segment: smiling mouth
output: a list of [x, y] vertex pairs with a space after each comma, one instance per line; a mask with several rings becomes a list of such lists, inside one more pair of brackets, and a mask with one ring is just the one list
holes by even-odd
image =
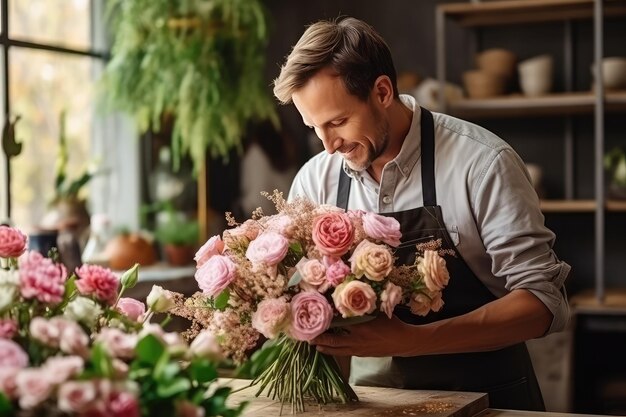
[[357, 148], [358, 144], [355, 144], [351, 146], [344, 150], [339, 150], [340, 153], [345, 156], [348, 156]]

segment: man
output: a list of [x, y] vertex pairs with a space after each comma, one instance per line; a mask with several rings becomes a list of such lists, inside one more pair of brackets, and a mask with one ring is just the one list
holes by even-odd
[[441, 239], [444, 248], [456, 253], [446, 258], [451, 279], [443, 294], [444, 308], [421, 318], [397, 308], [392, 320], [382, 315], [370, 323], [351, 326], [346, 334], [325, 334], [312, 341], [320, 352], [338, 356], [353, 356], [351, 379], [353, 383], [417, 389], [463, 390], [489, 392], [490, 407], [536, 410], [545, 408], [524, 341], [564, 329], [570, 313], [562, 285], [571, 268], [557, 259], [551, 248], [555, 237], [545, 226], [537, 197], [520, 157], [503, 140], [479, 126], [421, 108], [410, 96], [398, 96], [396, 74], [389, 49], [382, 38], [367, 24], [351, 17], [335, 22], [317, 22], [309, 27], [294, 47], [275, 82], [274, 93], [283, 104], [293, 102], [306, 125], [315, 130], [326, 149], [304, 165], [293, 182], [289, 198], [299, 195], [345, 208], [376, 211], [400, 220], [404, 243], [396, 254], [401, 262], [411, 262], [416, 241]]

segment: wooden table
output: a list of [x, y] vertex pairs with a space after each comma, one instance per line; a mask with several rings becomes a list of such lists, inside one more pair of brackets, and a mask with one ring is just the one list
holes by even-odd
[[[350, 416], [375, 416], [384, 417], [407, 416], [451, 417], [471, 417], [484, 410], [488, 407], [488, 396], [484, 393], [414, 390], [404, 390], [387, 388], [367, 387], [354, 387], [360, 401], [356, 403], [346, 404], [333, 404], [320, 407], [313, 405], [309, 406], [306, 412], [298, 414], [298, 416], [333, 416], [337, 417]], [[247, 417], [272, 417], [280, 415], [281, 404], [266, 397], [253, 397], [258, 388], [251, 387], [233, 394], [229, 399], [235, 403], [250, 401], [243, 414]], [[242, 380], [233, 380], [227, 384], [234, 388], [244, 387], [250, 381]], [[286, 415], [291, 415], [291, 407], [286, 403], [281, 414]]]

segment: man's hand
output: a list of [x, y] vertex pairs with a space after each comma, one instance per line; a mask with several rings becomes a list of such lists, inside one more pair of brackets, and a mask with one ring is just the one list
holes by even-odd
[[345, 327], [341, 333], [327, 332], [310, 341], [322, 353], [337, 356], [353, 356], [370, 357], [403, 356], [408, 355], [411, 348], [410, 343], [415, 338], [409, 337], [408, 332], [415, 331], [416, 327], [404, 323], [395, 316], [390, 319], [381, 314], [375, 319], [369, 322]]

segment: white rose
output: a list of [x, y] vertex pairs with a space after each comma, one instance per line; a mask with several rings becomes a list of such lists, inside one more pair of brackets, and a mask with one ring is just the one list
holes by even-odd
[[165, 312], [167, 311], [175, 305], [173, 296], [171, 292], [164, 289], [161, 286], [153, 285], [152, 289], [146, 299], [149, 309], [156, 313]]
[[14, 302], [17, 295], [17, 289], [15, 286], [7, 285], [0, 285], [0, 312], [11, 306]]
[[78, 297], [67, 305], [65, 312], [65, 316], [76, 321], [80, 321], [91, 327], [94, 325], [103, 312], [102, 308], [94, 301], [85, 297]]
[[8, 270], [0, 269], [0, 285], [5, 285], [18, 286], [20, 281], [19, 275], [19, 271], [14, 269]]

